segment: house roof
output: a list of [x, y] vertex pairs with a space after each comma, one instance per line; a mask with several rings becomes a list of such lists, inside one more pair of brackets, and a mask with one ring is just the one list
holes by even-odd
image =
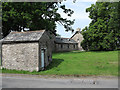
[[56, 37], [55, 42], [56, 43], [62, 43], [60, 44], [64, 43], [68, 44], [69, 43], [78, 43], [76, 41], [70, 38], [68, 38]]
[[[77, 34], [78, 34], [78, 31], [76, 31], [71, 38], [72, 38]], [[80, 35], [82, 33], [80, 32], [79, 32]]]
[[41, 38], [42, 34], [46, 31], [44, 30], [40, 30], [38, 31], [33, 31], [19, 32], [12, 32], [7, 36], [4, 38], [3, 43], [8, 42], [6, 43], [11, 42], [20, 42], [33, 41], [37, 41]]

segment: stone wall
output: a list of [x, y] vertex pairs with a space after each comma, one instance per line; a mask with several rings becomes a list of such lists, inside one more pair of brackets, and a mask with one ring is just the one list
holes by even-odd
[[[45, 49], [45, 67], [47, 67], [51, 61], [52, 59], [52, 45], [53, 47], [52, 43], [53, 44], [50, 38], [46, 32], [45, 32], [41, 38], [39, 42], [39, 50], [41, 54], [41, 49]], [[41, 55], [39, 56], [40, 60], [39, 63], [40, 61], [40, 68], [41, 66]]]
[[[49, 46], [50, 48], [48, 49], [51, 49], [50, 51], [51, 53], [51, 50], [52, 50], [53, 53], [55, 48], [54, 47], [54, 43], [56, 36], [52, 33], [48, 31], [46, 32], [49, 37], [48, 42], [49, 42]], [[45, 37], [44, 40], [46, 39]]]
[[78, 50], [78, 45], [76, 44], [55, 44], [55, 52], [70, 51], [77, 50]]
[[29, 71], [33, 71], [33, 70], [37, 71], [39, 70], [38, 63], [39, 56], [38, 53], [39, 53], [38, 50], [39, 52], [38, 47], [38, 43], [19, 43], [17, 44], [3, 44], [2, 47], [2, 67], [8, 69], [24, 70]]

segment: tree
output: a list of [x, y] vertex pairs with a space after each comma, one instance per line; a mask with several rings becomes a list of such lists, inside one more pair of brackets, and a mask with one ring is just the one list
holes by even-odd
[[43, 29], [53, 31], [51, 32], [56, 33], [56, 29], [55, 31], [56, 26], [56, 22], [62, 24], [66, 30], [67, 31], [71, 30], [72, 31], [73, 31], [72, 27], [70, 26], [74, 24], [74, 19], [73, 21], [62, 18], [60, 14], [57, 12], [59, 8], [62, 8], [64, 13], [65, 13], [69, 16], [71, 16], [74, 12], [70, 9], [66, 9], [65, 5], [61, 5], [61, 3], [55, 2], [36, 2], [38, 3], [34, 2], [6, 2], [2, 3], [2, 12], [3, 10], [2, 15], [3, 13], [2, 17], [2, 21], [3, 25], [2, 30], [4, 38], [11, 30], [14, 31], [19, 31], [19, 32], [23, 30], [24, 32], [26, 27], [27, 28], [30, 30], [38, 30]]
[[57, 33], [56, 36], [60, 36], [61, 38], [61, 35]]
[[88, 28], [84, 28], [82, 32], [84, 39], [81, 45], [83, 46], [81, 47], [86, 47], [85, 50], [113, 50], [117, 49], [117, 48], [120, 44], [120, 34], [119, 19], [120, 21], [119, 15], [120, 15], [118, 11], [120, 8], [118, 7], [119, 3], [115, 2], [117, 3], [109, 2], [96, 2], [96, 4], [92, 4], [91, 7], [87, 8], [86, 11], [87, 12], [89, 12], [89, 16], [92, 20], [91, 23], [90, 23]]

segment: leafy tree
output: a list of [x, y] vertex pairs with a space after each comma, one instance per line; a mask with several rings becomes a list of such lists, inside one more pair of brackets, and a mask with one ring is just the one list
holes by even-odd
[[61, 35], [57, 33], [56, 36], [61, 36]]
[[22, 29], [24, 32], [26, 27], [27, 28], [30, 30], [38, 30], [43, 29], [53, 31], [51, 32], [56, 33], [55, 27], [56, 29], [56, 23], [59, 23], [63, 25], [67, 32], [68, 31], [70, 30], [73, 31], [72, 27], [70, 26], [74, 24], [74, 19], [73, 21], [62, 18], [60, 14], [57, 12], [59, 8], [62, 8], [63, 12], [67, 14], [69, 16], [71, 16], [74, 12], [70, 9], [66, 9], [65, 5], [61, 5], [61, 3], [55, 2], [18, 2], [20, 3], [16, 2], [6, 2], [2, 3], [2, 21], [3, 25], [2, 30], [4, 38], [11, 30], [14, 31], [20, 31], [21, 33]]
[[90, 23], [88, 28], [85, 27], [82, 32], [84, 39], [81, 45], [83, 46], [81, 47], [85, 47], [85, 50], [113, 50], [117, 49], [117, 48], [120, 44], [120, 33], [119, 20], [120, 20], [118, 11], [120, 8], [118, 7], [119, 3], [107, 2], [96, 2], [96, 4], [92, 4], [91, 7], [87, 8], [86, 11], [87, 12], [89, 12], [89, 16], [92, 20], [91, 23]]

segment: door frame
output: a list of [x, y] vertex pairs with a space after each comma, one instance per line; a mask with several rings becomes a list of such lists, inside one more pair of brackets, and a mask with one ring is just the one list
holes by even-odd
[[[41, 48], [41, 52], [40, 52], [41, 58], [40, 61], [41, 61], [41, 64], [40, 64], [41, 69], [43, 70], [45, 67], [46, 48]], [[44, 54], [44, 57], [42, 57], [42, 50]], [[44, 60], [41, 59], [44, 58]], [[44, 63], [44, 65], [42, 65]], [[42, 62], [43, 61], [43, 62]]]

